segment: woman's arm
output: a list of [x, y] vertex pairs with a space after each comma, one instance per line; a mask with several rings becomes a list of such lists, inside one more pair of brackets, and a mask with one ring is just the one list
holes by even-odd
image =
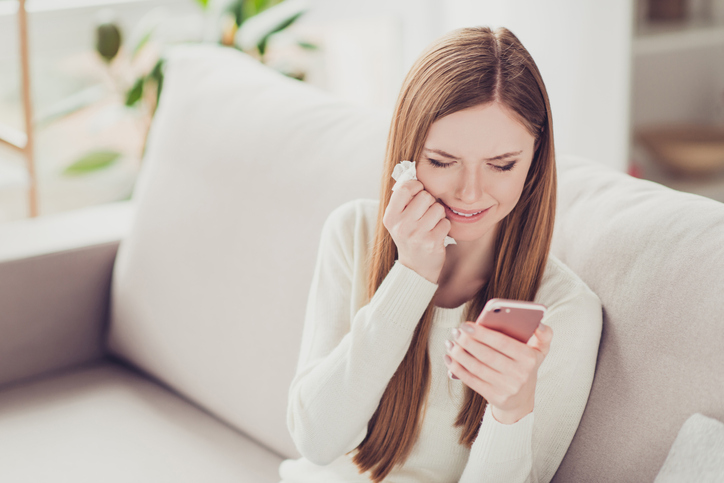
[[361, 235], [362, 208], [359, 203], [347, 203], [332, 213], [323, 227], [318, 257], [309, 296], [296, 375], [290, 387], [287, 416], [288, 428], [300, 453], [315, 464], [325, 465], [355, 448], [365, 437], [368, 423], [377, 408], [383, 393], [406, 353], [416, 326], [438, 286], [399, 263], [395, 264], [369, 303], [361, 308], [352, 319], [351, 308], [352, 291], [361, 284], [365, 286], [366, 237]]
[[538, 371], [534, 411], [511, 425], [500, 423], [493, 417], [490, 404], [486, 410], [478, 436], [472, 447], [468, 462], [460, 481], [466, 483], [486, 481], [525, 482], [549, 482], [557, 470], [574, 436], [587, 401], [594, 374], [602, 323], [602, 309], [598, 297], [588, 290], [581, 289], [576, 291], [564, 300], [550, 307], [544, 322], [552, 327], [555, 335], [552, 340], [549, 352]]

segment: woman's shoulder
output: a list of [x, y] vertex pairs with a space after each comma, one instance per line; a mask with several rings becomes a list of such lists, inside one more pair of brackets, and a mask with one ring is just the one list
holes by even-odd
[[591, 320], [590, 328], [600, 331], [602, 315], [602, 308], [600, 299], [578, 275], [554, 255], [550, 254], [546, 266], [541, 284], [535, 298], [536, 302], [547, 306], [550, 314], [564, 312], [572, 315], [574, 313]]
[[375, 224], [379, 205], [379, 200], [361, 198], [346, 202], [334, 209], [328, 217], [327, 223], [343, 224], [361, 221], [368, 223]]
[[371, 240], [374, 234], [378, 213], [379, 201], [371, 199], [356, 199], [344, 203], [333, 210], [328, 216], [325, 222], [322, 232], [322, 237], [326, 239], [334, 239], [336, 242], [345, 246], [351, 247], [361, 241]]
[[598, 298], [586, 283], [571, 269], [553, 254], [549, 254], [542, 281], [538, 292], [538, 296], [546, 298], [556, 298], [573, 294], [581, 294], [589, 297]]

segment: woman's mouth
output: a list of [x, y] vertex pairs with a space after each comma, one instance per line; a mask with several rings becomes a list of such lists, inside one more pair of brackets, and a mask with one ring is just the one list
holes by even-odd
[[443, 205], [445, 208], [447, 218], [453, 221], [464, 223], [470, 223], [475, 222], [483, 218], [490, 208], [478, 211], [474, 211], [460, 210], [453, 209], [443, 203]]
[[483, 210], [477, 211], [479, 212], [470, 213], [466, 213], [460, 212], [451, 208], [451, 211], [453, 211], [453, 213], [463, 216], [469, 217], [482, 213]]

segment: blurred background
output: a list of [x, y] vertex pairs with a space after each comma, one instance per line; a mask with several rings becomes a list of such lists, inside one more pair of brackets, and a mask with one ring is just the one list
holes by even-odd
[[[588, 157], [613, 168], [678, 189], [724, 201], [724, 0], [463, 0], [26, 0], [28, 50], [24, 55], [21, 39], [22, 14], [18, 0], [0, 0], [0, 223], [37, 214], [44, 215], [130, 198], [142, 160], [146, 136], [163, 83], [164, 51], [180, 42], [216, 42], [247, 52], [274, 69], [354, 103], [391, 111], [405, 74], [421, 51], [433, 40], [453, 28], [476, 25], [507, 26], [522, 40], [537, 62], [547, 86], [553, 110], [557, 152]], [[32, 213], [29, 190], [36, 185], [37, 206]], [[32, 111], [32, 133], [28, 139], [25, 112]], [[24, 85], [30, 84], [30, 104], [23, 98]], [[28, 62], [28, 76], [23, 77], [23, 62]]]

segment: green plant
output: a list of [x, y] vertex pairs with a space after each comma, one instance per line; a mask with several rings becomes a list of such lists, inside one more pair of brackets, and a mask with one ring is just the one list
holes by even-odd
[[[222, 33], [222, 44], [232, 46], [236, 32], [246, 20], [278, 4], [284, 0], [232, 0], [225, 10], [233, 19], [233, 24], [226, 25], [226, 31]], [[197, 0], [197, 2], [204, 4], [208, 0]]]
[[[241, 50], [264, 62], [269, 41], [272, 36], [288, 28], [305, 13], [306, 7], [298, 0], [283, 6], [284, 0], [231, 0], [222, 12], [223, 18], [219, 41], [223, 45]], [[111, 68], [125, 48], [125, 55], [130, 58], [127, 63], [129, 67], [151, 43], [156, 25], [152, 26], [137, 39], [133, 46], [123, 46], [123, 35], [119, 26], [111, 21], [105, 20], [96, 26], [96, 51], [107, 67], [108, 73], [113, 77], [116, 88], [123, 94], [125, 108], [141, 111], [140, 117], [146, 122], [144, 127], [146, 135], [163, 89], [165, 59], [162, 53], [158, 55], [152, 68], [129, 83]], [[86, 174], [111, 166], [121, 157], [121, 153], [110, 150], [103, 149], [86, 153], [65, 169], [64, 174], [71, 175]], [[249, 20], [254, 18], [259, 19], [255, 26], [256, 35], [252, 35], [250, 45], [238, 40]], [[209, 0], [195, 0], [207, 16], [209, 11]], [[285, 74], [300, 80], [304, 79], [304, 73], [281, 71]], [[299, 45], [306, 49], [317, 49], [315, 45], [300, 40]], [[145, 153], [145, 140], [143, 149]]]
[[115, 151], [105, 150], [98, 150], [86, 154], [66, 169], [64, 174], [73, 175], [79, 175], [105, 168], [114, 163], [122, 154]]

